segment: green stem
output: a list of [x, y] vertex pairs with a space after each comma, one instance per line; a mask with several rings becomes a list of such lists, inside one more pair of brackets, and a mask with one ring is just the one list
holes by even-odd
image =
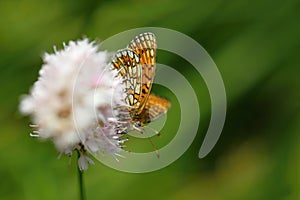
[[[81, 171], [78, 165], [78, 161], [77, 163], [78, 178], [79, 184], [80, 200], [84, 200], [85, 198], [84, 193], [83, 178], [83, 171]], [[80, 156], [80, 152], [81, 151], [77, 150], [78, 156], [77, 161], [79, 160]]]

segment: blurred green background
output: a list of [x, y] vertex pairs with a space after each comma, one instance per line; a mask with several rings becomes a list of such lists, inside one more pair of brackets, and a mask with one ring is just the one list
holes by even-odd
[[[203, 159], [198, 159], [198, 152], [208, 125], [210, 114], [206, 112], [202, 114], [198, 135], [189, 149], [180, 159], [164, 169], [146, 174], [130, 174], [119, 172], [109, 168], [98, 162], [85, 173], [85, 183], [87, 199], [251, 199], [300, 199], [300, 112], [299, 74], [300, 32], [300, 4], [299, 0], [279, 1], [268, 0], [240, 1], [209, 0], [189, 1], [154, 0], [150, 1], [92, 1], [67, 0], [63, 1], [18, 0], [4, 1], [0, 2], [0, 88], [1, 92], [0, 107], [1, 132], [0, 149], [0, 199], [78, 199], [78, 194], [75, 161], [68, 167], [69, 160], [66, 156], [58, 160], [56, 150], [51, 142], [41, 142], [29, 137], [29, 119], [22, 117], [18, 111], [18, 105], [21, 94], [28, 93], [29, 88], [36, 79], [42, 62], [41, 57], [45, 51], [52, 52], [53, 45], [61, 47], [62, 42], [87, 36], [91, 39], [105, 39], [120, 32], [133, 28], [148, 26], [164, 27], [176, 30], [188, 35], [200, 43], [208, 52], [216, 63], [224, 79], [228, 100], [228, 111], [225, 126], [220, 139], [211, 153]], [[188, 67], [182, 67], [183, 62], [165, 52], [159, 52], [158, 60], [162, 63], [178, 68], [195, 87], [200, 89], [197, 93], [201, 109], [209, 111], [209, 97], [202, 79]], [[162, 132], [165, 137], [154, 139], [159, 145], [163, 145], [173, 137], [169, 120], [167, 130]], [[170, 110], [170, 118], [176, 120], [176, 112]], [[158, 94], [164, 89], [154, 87]], [[151, 146], [146, 142], [142, 144], [151, 150]]]

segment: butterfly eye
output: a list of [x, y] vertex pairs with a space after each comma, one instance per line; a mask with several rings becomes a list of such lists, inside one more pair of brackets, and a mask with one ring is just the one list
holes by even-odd
[[135, 122], [135, 126], [137, 127], [141, 127], [142, 125], [140, 121], [136, 121], [138, 122]]

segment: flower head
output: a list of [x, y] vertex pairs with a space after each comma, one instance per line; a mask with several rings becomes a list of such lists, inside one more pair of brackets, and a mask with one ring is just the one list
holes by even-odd
[[46, 53], [43, 59], [44, 63], [39, 73], [39, 78], [34, 84], [29, 95], [25, 95], [22, 99], [20, 109], [23, 114], [31, 115], [33, 123], [37, 129], [34, 133], [37, 133], [40, 138], [51, 139], [59, 151], [66, 154], [71, 153], [75, 149], [79, 150], [82, 154], [79, 165], [82, 169], [87, 169], [87, 163], [93, 163], [90, 159], [86, 158], [86, 150], [95, 153], [101, 152], [115, 155], [121, 150], [120, 145], [123, 141], [120, 140], [116, 130], [118, 124], [115, 116], [118, 116], [118, 109], [113, 109], [117, 106], [123, 103], [122, 81], [115, 77], [116, 73], [109, 69], [108, 64], [109, 54], [104, 51], [98, 51], [97, 47], [86, 39], [75, 41], [71, 41], [60, 51], [56, 51], [52, 54]]

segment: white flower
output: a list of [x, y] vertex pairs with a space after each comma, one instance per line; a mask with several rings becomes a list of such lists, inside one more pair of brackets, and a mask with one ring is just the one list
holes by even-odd
[[120, 141], [117, 132], [119, 119], [114, 116], [119, 116], [117, 106], [123, 104], [123, 86], [120, 79], [115, 78], [115, 73], [109, 69], [109, 54], [104, 51], [98, 51], [97, 47], [86, 39], [75, 41], [71, 41], [66, 45], [64, 45], [64, 49], [51, 54], [46, 53], [43, 59], [44, 63], [39, 73], [40, 76], [33, 86], [30, 94], [23, 97], [20, 105], [20, 109], [23, 114], [31, 115], [33, 123], [37, 129], [33, 133], [37, 134], [41, 138], [52, 140], [59, 151], [63, 153], [70, 153], [75, 149], [80, 150], [82, 155], [79, 161], [79, 166], [83, 169], [87, 169], [87, 163], [93, 163], [84, 155], [87, 150], [94, 153], [107, 153], [112, 155], [116, 155], [121, 151], [120, 144], [124, 141]]

